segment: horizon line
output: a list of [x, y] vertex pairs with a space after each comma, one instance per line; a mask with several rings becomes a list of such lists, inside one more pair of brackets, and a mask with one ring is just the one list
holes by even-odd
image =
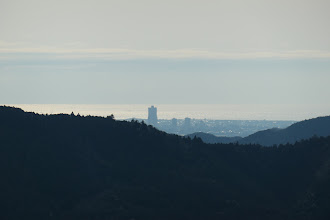
[[297, 59], [330, 59], [330, 51], [312, 50], [299, 50], [277, 51], [243, 51], [239, 52], [235, 51], [227, 51], [221, 52], [202, 49], [186, 49], [164, 50], [142, 50], [134, 49], [112, 48], [101, 48], [79, 49], [72, 49], [49, 47], [26, 47], [24, 48], [0, 48], [0, 55], [1, 59], [11, 60], [24, 59], [44, 59], [46, 55], [51, 56], [47, 58], [60, 59], [71, 59], [76, 60], [89, 58], [90, 59], [113, 60], [128, 60], [151, 59], [172, 59], [176, 60], [195, 59], [220, 60], [243, 60], [266, 59], [282, 59], [286, 60]]

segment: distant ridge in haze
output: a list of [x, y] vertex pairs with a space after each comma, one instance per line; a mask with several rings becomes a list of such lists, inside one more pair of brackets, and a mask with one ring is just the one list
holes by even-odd
[[295, 123], [287, 128], [283, 129], [279, 129], [275, 128], [257, 132], [242, 139], [238, 141], [241, 144], [248, 144], [250, 143], [254, 144], [258, 144], [266, 146], [278, 145], [279, 144], [293, 143], [300, 140], [304, 139], [308, 139], [314, 136], [330, 136], [330, 116], [324, 116]]
[[203, 142], [212, 144], [217, 143], [234, 143], [238, 142], [240, 144], [259, 144], [264, 146], [268, 146], [291, 143], [292, 144], [303, 139], [308, 139], [314, 136], [325, 137], [330, 135], [330, 116], [325, 116], [298, 122], [288, 127], [283, 129], [277, 128], [273, 128], [257, 132], [248, 136], [243, 138], [239, 137], [219, 137], [212, 134], [202, 132], [198, 132], [186, 135], [187, 137], [194, 138], [194, 137], [201, 138]]

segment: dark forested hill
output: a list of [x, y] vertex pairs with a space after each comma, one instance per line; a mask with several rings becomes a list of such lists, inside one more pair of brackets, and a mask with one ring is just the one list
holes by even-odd
[[315, 135], [318, 136], [323, 136], [325, 137], [330, 135], [330, 115], [325, 117], [320, 117], [299, 122], [296, 123], [284, 129], [270, 129], [258, 132], [249, 136], [238, 141], [242, 144], [247, 144], [251, 143], [256, 144], [260, 144], [266, 146], [271, 146], [275, 144], [280, 144], [293, 143], [300, 140], [304, 139], [308, 139]]
[[219, 143], [234, 143], [243, 138], [241, 137], [219, 137], [209, 133], [200, 132], [196, 132], [191, 134], [186, 135], [186, 137], [194, 138], [195, 137], [200, 138], [204, 141], [203, 142], [212, 144]]
[[0, 219], [91, 219], [95, 220], [102, 219], [231, 219], [329, 219], [330, 215], [330, 174], [330, 138], [314, 138], [291, 145], [265, 148], [257, 145], [217, 144], [211, 145], [205, 144], [199, 139], [190, 139], [164, 133], [142, 123], [117, 121], [110, 117], [85, 117], [70, 115], [41, 115], [23, 112], [19, 109], [1, 106], [0, 111]]

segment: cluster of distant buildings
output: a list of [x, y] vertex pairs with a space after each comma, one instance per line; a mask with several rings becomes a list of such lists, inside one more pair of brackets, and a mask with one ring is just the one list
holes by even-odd
[[[157, 113], [157, 108], [153, 106], [152, 106], [148, 108], [148, 118], [147, 123], [157, 128], [162, 128], [161, 124], [163, 124], [163, 123], [160, 124], [158, 120]], [[191, 124], [191, 118], [187, 118], [189, 117], [185, 118], [183, 123], [182, 126], [186, 131], [191, 130], [192, 125]], [[178, 119], [174, 118], [172, 119], [171, 120], [171, 125], [172, 131], [174, 131], [178, 129]], [[161, 120], [162, 123], [164, 120]], [[177, 133], [176, 131], [175, 133]]]
[[258, 131], [276, 127], [277, 128], [284, 128], [294, 123], [294, 121], [280, 121], [258, 120], [220, 120], [198, 119], [192, 119], [187, 117], [183, 119], [178, 119], [174, 118], [170, 120], [162, 119], [158, 119], [157, 113], [157, 109], [154, 105], [148, 108], [148, 115], [147, 124], [151, 125], [155, 127], [160, 130], [164, 131], [168, 133], [172, 133], [182, 135], [190, 134], [196, 132], [202, 132], [209, 133], [213, 134], [217, 136], [226, 136], [230, 137], [235, 136], [240, 136], [244, 137], [249, 135]]

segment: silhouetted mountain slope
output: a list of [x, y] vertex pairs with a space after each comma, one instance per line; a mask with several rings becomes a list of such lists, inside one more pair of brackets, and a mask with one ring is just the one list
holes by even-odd
[[91, 117], [83, 117], [71, 115], [39, 115], [8, 107], [0, 107], [0, 219], [12, 220], [25, 219], [80, 219], [144, 219], [287, 219], [329, 219], [330, 215], [329, 171], [330, 157], [330, 138], [315, 138], [292, 145], [265, 148], [257, 145], [217, 144], [211, 145], [202, 143], [200, 139], [190, 139], [164, 133], [144, 124], [133, 122], [116, 121], [111, 118]]
[[330, 115], [325, 117], [320, 117], [299, 122], [296, 123], [284, 129], [270, 129], [258, 132], [249, 136], [239, 140], [239, 143], [244, 144], [252, 143], [256, 144], [260, 144], [266, 146], [271, 146], [275, 144], [280, 144], [293, 143], [300, 140], [310, 138], [315, 135], [318, 136], [323, 136], [325, 137], [330, 135]]
[[230, 143], [234, 143], [243, 138], [241, 137], [219, 137], [212, 134], [201, 132], [198, 132], [190, 134], [184, 136], [189, 137], [193, 139], [196, 135], [197, 138], [201, 138], [204, 143], [208, 143], [212, 144], [219, 143], [226, 143], [224, 144]]

